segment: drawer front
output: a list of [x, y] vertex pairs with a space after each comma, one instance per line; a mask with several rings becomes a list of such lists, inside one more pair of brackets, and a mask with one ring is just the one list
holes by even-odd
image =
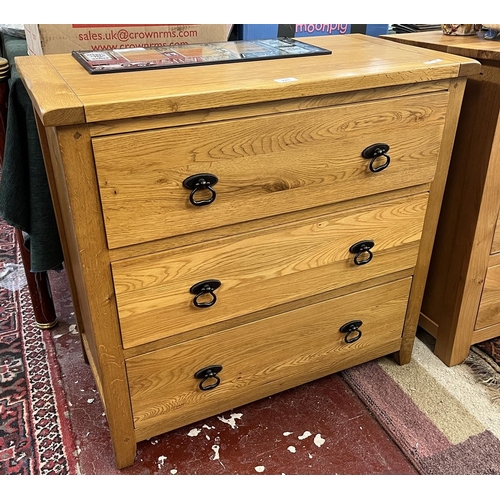
[[[112, 265], [123, 343], [127, 348], [240, 316], [288, 302], [403, 270], [411, 273], [416, 262], [428, 197], [422, 194], [346, 211], [338, 214], [305, 220], [183, 248], [116, 262]], [[222, 284], [213, 293], [204, 293], [198, 297], [189, 291], [194, 284], [215, 279]], [[372, 259], [363, 265], [370, 257], [369, 252], [350, 252], [351, 247], [361, 241], [373, 241]], [[216, 301], [211, 307], [199, 307], [195, 305], [213, 302], [215, 296]]]
[[[408, 97], [235, 120], [97, 138], [92, 141], [109, 248], [113, 248], [247, 221], [430, 182], [434, 176], [445, 119], [448, 94], [444, 93]], [[373, 173], [369, 167], [371, 160], [361, 156], [366, 147], [378, 143], [389, 144], [390, 165], [379, 172]], [[211, 186], [215, 194], [202, 187], [183, 188], [184, 180], [198, 174], [211, 174], [217, 178], [217, 183]], [[372, 166], [377, 169], [387, 160], [382, 155]], [[213, 201], [204, 205], [192, 205], [191, 197], [195, 203]]]
[[[399, 350], [411, 279], [402, 280], [300, 309], [132, 358], [126, 361], [137, 439], [143, 439], [178, 427], [346, 368]], [[201, 390], [199, 384], [214, 385], [218, 382], [213, 377], [204, 381], [193, 376], [196, 372], [212, 365], [221, 365], [223, 370], [219, 372], [220, 384], [213, 389]], [[350, 341], [362, 333], [359, 339], [351, 343], [345, 341], [346, 334], [340, 331], [341, 326], [357, 319], [363, 323], [347, 337]]]
[[494, 236], [492, 244], [491, 253], [492, 254], [500, 252], [500, 217], [498, 217], [494, 233]]
[[489, 267], [487, 271], [482, 294], [478, 313], [475, 326], [475, 330], [477, 330], [500, 323], [500, 265]]

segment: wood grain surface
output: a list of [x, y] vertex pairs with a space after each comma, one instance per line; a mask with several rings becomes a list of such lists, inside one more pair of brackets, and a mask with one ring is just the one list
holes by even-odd
[[[237, 124], [231, 121], [93, 139], [93, 144], [109, 247], [113, 248], [304, 209], [390, 190], [431, 182], [434, 176], [445, 119], [448, 93], [432, 93], [424, 99], [420, 96], [398, 98], [358, 105], [343, 106], [239, 120]], [[182, 181], [193, 174], [208, 173], [218, 176], [219, 182], [214, 187], [218, 197], [211, 205], [195, 207], [189, 201], [190, 191], [182, 186]], [[378, 173], [370, 172], [370, 160], [362, 157], [361, 152], [374, 143], [388, 143], [391, 162], [388, 168]], [[374, 165], [379, 167], [385, 159], [381, 157]], [[201, 198], [210, 196], [200, 192]]]
[[[236, 407], [246, 402], [258, 399], [342, 369], [352, 364], [396, 351], [401, 344], [401, 335], [411, 278], [367, 290], [277, 316], [133, 358], [127, 360], [127, 365], [136, 431], [140, 440]], [[198, 386], [200, 380], [194, 378], [194, 373], [203, 368], [215, 364], [223, 365], [220, 387], [209, 391], [201, 391]], [[360, 329], [362, 334], [358, 341], [348, 344], [339, 329], [343, 324], [358, 319], [362, 321]]]
[[[56, 214], [84, 347], [106, 410], [118, 469], [134, 463], [136, 442], [266, 396], [391, 353], [401, 365], [410, 360], [467, 75], [479, 74], [480, 63], [463, 57], [357, 34], [307, 39], [333, 51], [327, 56], [90, 76], [70, 54], [20, 57], [17, 65], [37, 113], [52, 196], [56, 203]], [[189, 203], [190, 190], [183, 187], [184, 178], [201, 172], [217, 175], [216, 200], [202, 208]], [[207, 308], [195, 308], [190, 286], [205, 279], [220, 279], [216, 304]], [[389, 144], [390, 165], [380, 172], [372, 172], [361, 151], [375, 143]], [[220, 387], [201, 392], [194, 372], [211, 364], [223, 364]], [[373, 259], [365, 265], [355, 266], [351, 245], [362, 240], [374, 240]], [[348, 344], [339, 329], [346, 322], [362, 319], [362, 337]], [[387, 158], [373, 160], [376, 168]]]

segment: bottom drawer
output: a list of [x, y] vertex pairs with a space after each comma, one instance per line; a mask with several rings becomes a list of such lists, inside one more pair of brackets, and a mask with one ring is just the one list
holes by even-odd
[[478, 313], [475, 326], [475, 331], [499, 323], [500, 323], [500, 265], [488, 267], [484, 284]]
[[500, 215], [497, 219], [491, 250], [491, 254], [494, 254], [500, 252]]
[[[335, 372], [399, 350], [411, 281], [411, 277], [319, 303], [128, 359], [127, 368], [137, 440], [142, 440]], [[214, 376], [204, 380], [195, 378], [195, 373], [212, 365], [223, 366], [218, 375], [220, 384]], [[349, 334], [339, 331], [343, 325], [356, 320], [363, 323]], [[216, 386], [207, 391], [206, 386]]]

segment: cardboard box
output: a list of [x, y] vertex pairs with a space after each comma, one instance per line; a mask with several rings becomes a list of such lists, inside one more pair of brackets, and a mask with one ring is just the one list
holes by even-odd
[[242, 40], [249, 40], [270, 38], [274, 38], [284, 36], [292, 38], [296, 38], [314, 36], [339, 35], [353, 33], [360, 33], [372, 36], [377, 36], [388, 33], [389, 24], [367, 24], [363, 25], [347, 24], [245, 24], [242, 25], [236, 25], [237, 33], [237, 37]]
[[183, 45], [193, 43], [218, 42], [227, 40], [230, 35], [232, 24], [166, 25], [93, 25], [71, 24], [25, 24], [25, 29], [28, 51], [29, 55], [39, 55], [61, 53], [68, 53], [74, 50], [103, 50], [117, 48], [150, 47]]

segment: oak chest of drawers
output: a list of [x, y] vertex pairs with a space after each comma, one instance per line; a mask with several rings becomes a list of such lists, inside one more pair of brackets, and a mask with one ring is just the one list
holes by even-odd
[[500, 71], [500, 44], [495, 40], [486, 40], [481, 36], [447, 36], [435, 32], [429, 33], [387, 36], [395, 41], [474, 58], [481, 63], [481, 72], [469, 78], [464, 97], [437, 234], [421, 311], [420, 325], [436, 338], [435, 354], [449, 366], [463, 362], [468, 355], [471, 345], [500, 335]]
[[479, 64], [468, 59], [404, 46], [361, 35], [309, 39], [312, 43], [332, 50], [332, 55], [90, 76], [69, 54], [19, 58], [18, 67], [35, 107], [81, 337], [105, 406], [118, 468], [133, 464], [137, 442], [311, 380], [392, 353], [400, 364], [409, 362], [466, 76], [479, 72]]

